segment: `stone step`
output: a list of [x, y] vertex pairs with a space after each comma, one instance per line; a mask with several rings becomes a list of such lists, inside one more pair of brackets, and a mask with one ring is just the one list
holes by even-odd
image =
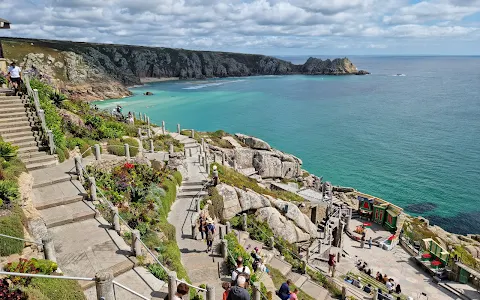
[[182, 187], [189, 186], [203, 186], [206, 181], [183, 181], [182, 183]]
[[16, 142], [12, 143], [16, 146], [20, 148], [19, 149], [23, 148], [27, 148], [33, 146], [38, 146], [38, 142], [33, 138], [28, 141]]
[[27, 113], [24, 109], [23, 111], [17, 112], [6, 112], [2, 111], [2, 119], [7, 119], [19, 117], [25, 117], [32, 113]]
[[4, 139], [4, 141], [14, 144], [26, 142], [37, 142], [37, 137], [32, 134], [31, 136], [27, 136], [12, 138]]
[[33, 131], [28, 131], [30, 132], [25, 131], [25, 132], [6, 133], [2, 133], [0, 134], [4, 140], [10, 140], [21, 137], [34, 136], [35, 134], [35, 132]]
[[41, 215], [48, 229], [49, 228], [60, 226], [66, 224], [80, 221], [92, 218], [95, 216], [95, 210], [83, 201], [71, 203], [41, 210]]
[[19, 103], [22, 104], [26, 103], [21, 99], [19, 98], [10, 99], [10, 98], [5, 99], [1, 99], [5, 97], [0, 97], [0, 106], [4, 105], [17, 104]]
[[22, 160], [25, 159], [35, 158], [36, 157], [46, 155], [44, 154], [48, 155], [48, 153], [44, 151], [32, 151], [34, 152], [29, 152], [19, 153], [18, 155]]
[[6, 108], [2, 108], [2, 113], [10, 114], [15, 113], [19, 113], [23, 112], [25, 115], [26, 111], [26, 107], [21, 106], [19, 107], [14, 107]]
[[23, 126], [10, 127], [4, 128], [0, 128], [0, 134], [9, 133], [13, 133], [28, 132], [32, 132], [32, 128], [30, 126], [26, 125], [21, 125]]
[[57, 163], [57, 161], [54, 157], [52, 160], [44, 162], [34, 163], [30, 164], [26, 164], [26, 167], [28, 171], [31, 171], [46, 168], [55, 166]]
[[[144, 267], [136, 267], [114, 278], [115, 282], [119, 283], [149, 299], [163, 299], [167, 295], [161, 291], [168, 286], [165, 282], [155, 277]], [[128, 299], [132, 300], [143, 299], [125, 290], [119, 286], [115, 285], [115, 295], [117, 299]], [[95, 287], [91, 287], [84, 292], [87, 300], [97, 300], [96, 290]]]
[[86, 192], [80, 182], [76, 180], [72, 180], [34, 189], [33, 191], [34, 197], [33, 203], [36, 209], [40, 210], [53, 207], [67, 204], [80, 201], [86, 196]]
[[25, 116], [14, 117], [8, 118], [3, 118], [3, 115], [1, 119], [0, 117], [0, 124], [23, 121], [29, 122], [29, 119]]
[[20, 121], [11, 122], [5, 123], [7, 122], [1, 123], [0, 124], [0, 129], [5, 128], [12, 128], [21, 127], [30, 126], [30, 122], [27, 120], [22, 120]]
[[201, 197], [206, 195], [208, 194], [204, 191], [201, 191], [201, 193], [198, 189], [198, 191], [181, 191], [177, 196], [177, 198], [191, 198], [196, 196]]
[[25, 165], [40, 163], [45, 162], [55, 162], [58, 160], [52, 155], [48, 155], [47, 153], [43, 152], [38, 152], [41, 154], [30, 157], [23, 157], [21, 158]]
[[291, 280], [292, 280], [293, 284], [298, 287], [300, 287], [309, 279], [305, 276], [292, 271], [291, 271], [285, 276]]
[[291, 270], [292, 269], [292, 265], [284, 261], [277, 258], [278, 257], [273, 257], [271, 261], [270, 260], [270, 265], [274, 268], [279, 270], [280, 271], [282, 275], [286, 276]]
[[[98, 271], [111, 271], [116, 277], [134, 268], [137, 263], [135, 258], [130, 258], [131, 253], [130, 248], [125, 242], [111, 227], [102, 217], [98, 217], [54, 227], [49, 229], [53, 237], [59, 268], [63, 271], [65, 275], [83, 277], [93, 278]], [[80, 284], [83, 289], [87, 289], [95, 284], [94, 282], [81, 281]]]
[[71, 159], [59, 164], [53, 168], [49, 168], [30, 172], [34, 179], [34, 183], [33, 188], [38, 188], [56, 184], [64, 182], [68, 182], [73, 179], [76, 179], [74, 163], [73, 159]]
[[39, 151], [45, 150], [48, 148], [44, 146], [29, 146], [31, 147], [26, 147], [20, 148], [18, 149], [18, 153], [36, 152]]
[[[309, 295], [315, 299], [327, 299], [327, 296], [329, 296], [329, 291], [316, 283], [310, 280], [306, 280], [300, 287], [302, 291]], [[363, 298], [358, 298], [361, 299]]]
[[184, 192], [197, 191], [197, 192], [201, 190], [204, 187], [201, 185], [194, 185], [190, 186], [185, 186], [181, 188], [181, 192]]
[[24, 109], [26, 105], [20, 101], [15, 102], [11, 103], [5, 103], [1, 101], [0, 102], [0, 110], [6, 110], [12, 108], [20, 108]]

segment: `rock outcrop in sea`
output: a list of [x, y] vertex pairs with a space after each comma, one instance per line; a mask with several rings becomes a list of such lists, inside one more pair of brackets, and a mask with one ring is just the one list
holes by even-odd
[[311, 57], [302, 65], [296, 65], [290, 62], [273, 57], [261, 55], [206, 51], [195, 51], [179, 49], [125, 45], [97, 44], [62, 41], [10, 38], [1, 38], [5, 56], [9, 60], [15, 60], [25, 69], [35, 68], [38, 72], [48, 77], [72, 99], [90, 100], [112, 98], [117, 98], [130, 95], [127, 87], [141, 84], [140, 78], [155, 78], [176, 77], [182, 79], [200, 79], [218, 77], [267, 75], [284, 75], [297, 74], [320, 75], [343, 75], [354, 74], [358, 75], [369, 74], [365, 71], [358, 70], [348, 58], [340, 58], [323, 60]]

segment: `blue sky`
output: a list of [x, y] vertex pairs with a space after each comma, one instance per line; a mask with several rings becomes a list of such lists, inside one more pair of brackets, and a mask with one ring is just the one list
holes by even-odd
[[480, 55], [480, 0], [256, 0], [143, 0], [139, 1], [125, 0], [22, 0], [10, 1], [0, 0], [0, 17], [12, 21], [12, 29], [0, 33], [9, 36], [157, 46], [193, 49], [230, 51], [268, 54], [273, 55], [364, 55], [390, 54], [413, 55], [417, 54]]

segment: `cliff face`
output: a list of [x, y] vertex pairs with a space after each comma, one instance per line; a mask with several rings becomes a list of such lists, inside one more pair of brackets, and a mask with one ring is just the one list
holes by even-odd
[[347, 58], [321, 61], [321, 59], [311, 58], [303, 65], [295, 65], [289, 62], [272, 57], [259, 55], [203, 51], [193, 51], [181, 49], [161, 48], [121, 45], [95, 44], [58, 41], [6, 38], [1, 38], [5, 56], [8, 60], [15, 60], [26, 69], [34, 67], [42, 74], [48, 77], [73, 98], [89, 100], [120, 97], [130, 95], [127, 86], [141, 84], [140, 78], [147, 77], [161, 78], [166, 77], [177, 77], [181, 79], [199, 79], [217, 77], [267, 75], [309, 74], [313, 75], [322, 74], [329, 75], [364, 74], [368, 72], [358, 70]]

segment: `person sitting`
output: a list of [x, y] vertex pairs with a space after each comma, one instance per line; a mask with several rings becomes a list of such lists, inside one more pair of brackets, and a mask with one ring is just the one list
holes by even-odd
[[361, 281], [361, 277], [358, 277], [357, 280], [353, 280], [352, 285], [353, 285], [359, 288], [362, 288]]
[[292, 300], [296, 300], [298, 299], [297, 295], [299, 291], [298, 288], [295, 288], [293, 292], [290, 293], [290, 298], [288, 299]]
[[382, 282], [383, 281], [383, 277], [381, 273], [379, 272], [377, 272], [376, 276], [376, 280]]
[[277, 293], [281, 300], [286, 300], [290, 298], [290, 292], [289, 287], [292, 283], [290, 279], [287, 280], [287, 281], [283, 283]]
[[350, 284], [354, 283], [353, 282], [353, 280], [348, 276], [343, 280], [346, 282]]
[[363, 262], [363, 265], [359, 267], [359, 270], [362, 271], [366, 270], [367, 264], [366, 262]]
[[389, 293], [391, 293], [393, 290], [394, 286], [393, 279], [389, 279], [386, 283], [386, 286]]
[[363, 291], [370, 294], [372, 292], [372, 288], [371, 284], [367, 284], [369, 285], [364, 286]]
[[370, 276], [371, 276], [372, 272], [371, 268], [369, 268], [365, 273]]

